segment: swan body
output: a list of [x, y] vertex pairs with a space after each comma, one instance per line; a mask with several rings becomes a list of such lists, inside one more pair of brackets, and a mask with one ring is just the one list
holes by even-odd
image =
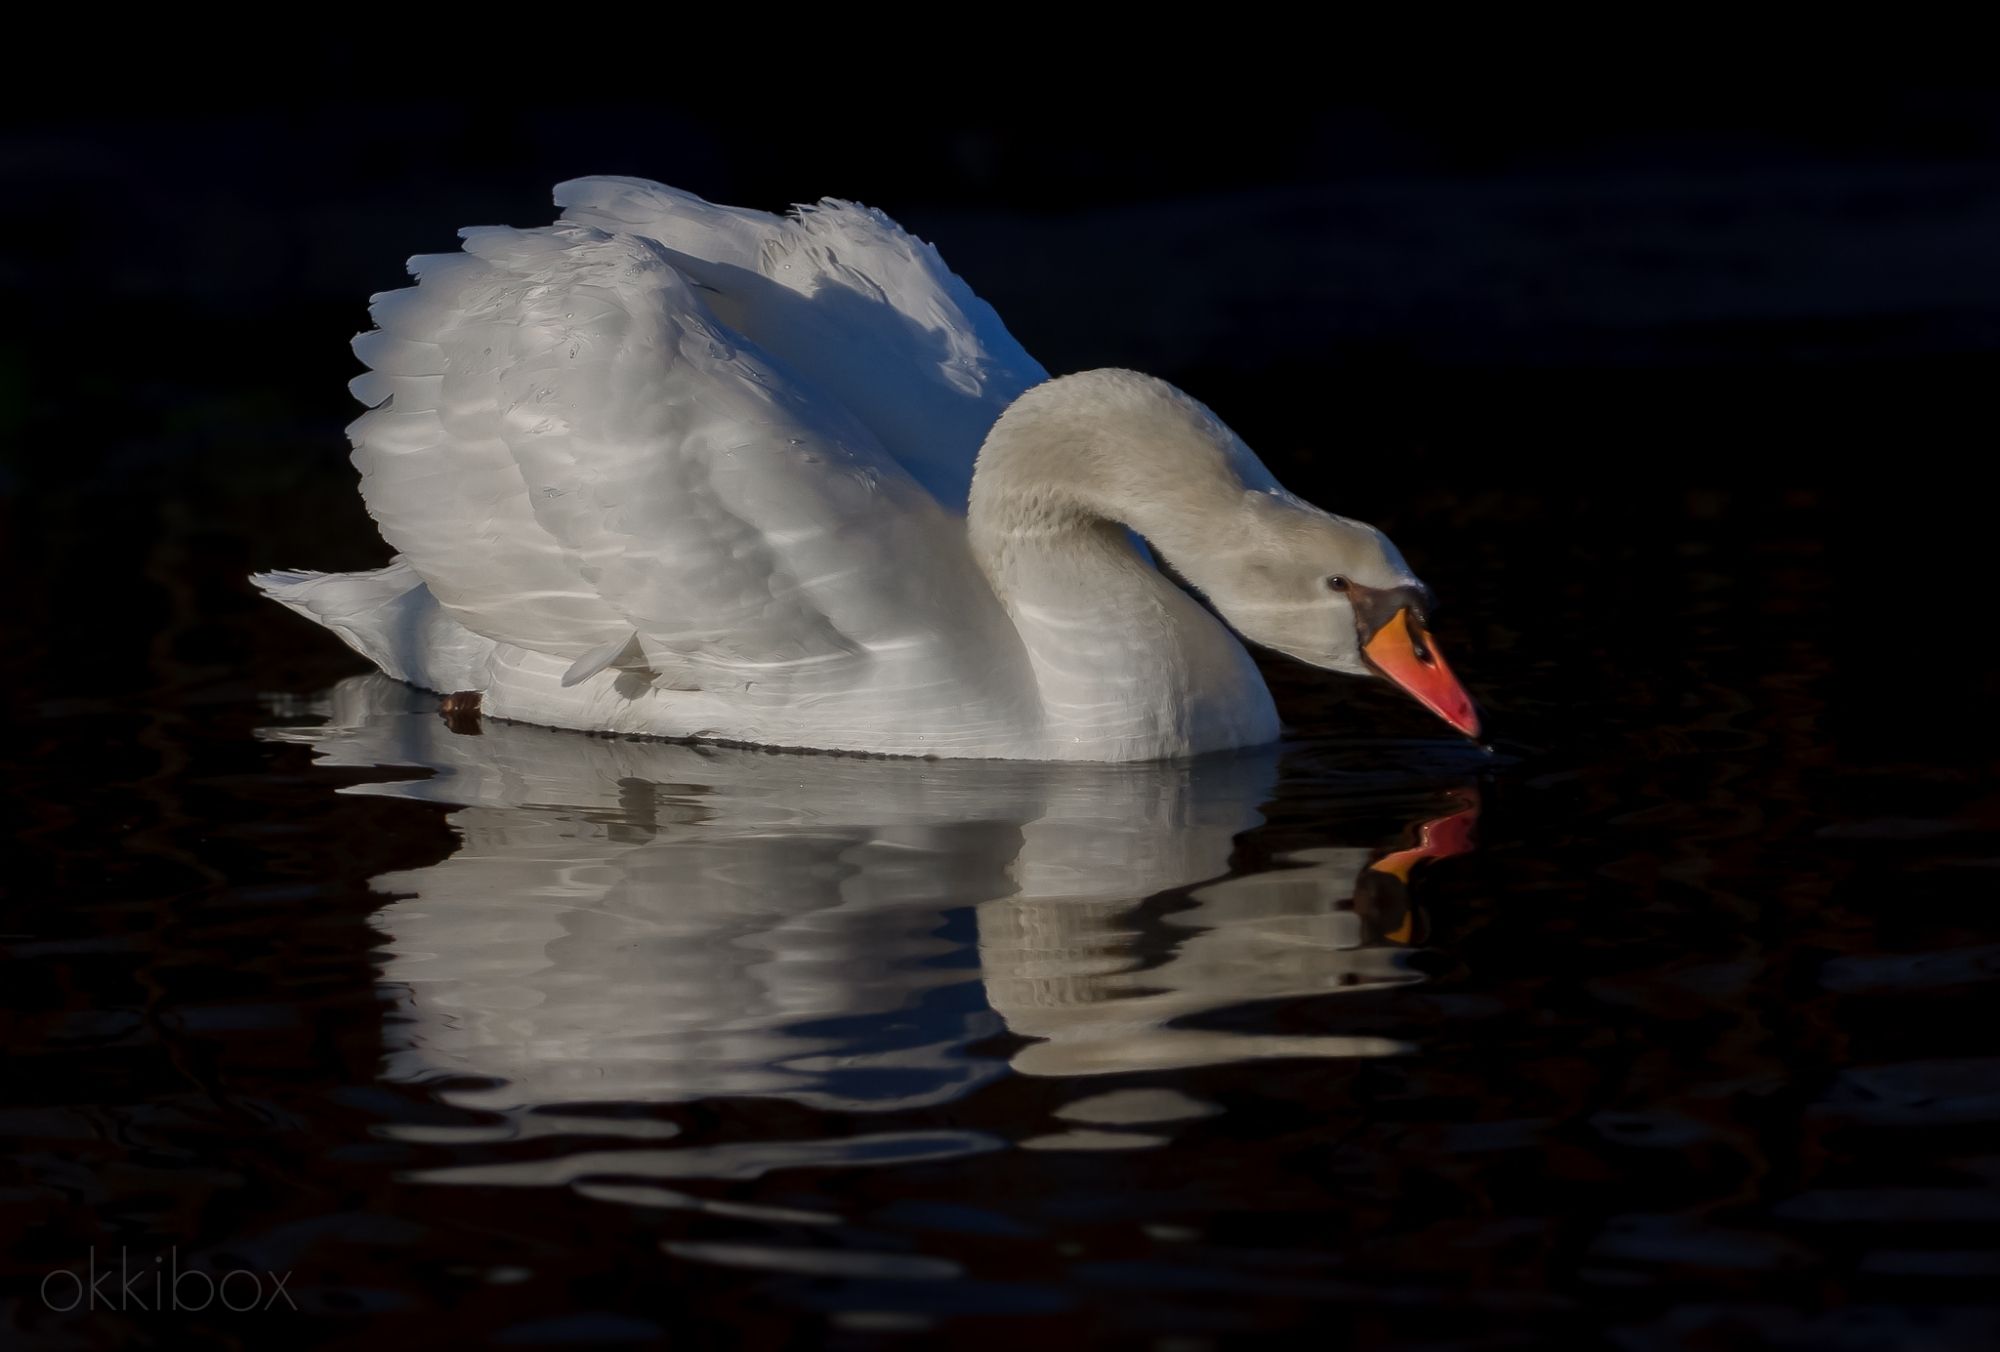
[[1272, 742], [1280, 728], [1270, 696], [1236, 633], [1156, 569], [1144, 540], [1164, 555], [1243, 636], [1333, 670], [1390, 676], [1469, 732], [1471, 705], [1426, 644], [1423, 587], [1381, 532], [1294, 499], [1212, 412], [1164, 382], [1123, 370], [1049, 378], [936, 253], [877, 212], [832, 200], [784, 218], [723, 207], [643, 180], [596, 178], [561, 185], [562, 221], [541, 229], [467, 229], [461, 253], [412, 259], [416, 287], [376, 296], [354, 392], [369, 409], [350, 429], [365, 504], [398, 557], [386, 568], [362, 574], [264, 573], [253, 580], [276, 600], [322, 624], [393, 677], [436, 691], [477, 693], [486, 714], [561, 728], [901, 755], [1101, 761], [1172, 757]]

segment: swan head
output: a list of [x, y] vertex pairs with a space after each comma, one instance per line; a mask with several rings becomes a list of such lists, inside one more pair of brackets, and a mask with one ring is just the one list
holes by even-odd
[[1099, 370], [1052, 379], [1020, 396], [990, 432], [973, 479], [968, 515], [975, 551], [997, 556], [1004, 540], [1057, 538], [1065, 519], [1117, 523], [1141, 534], [1243, 638], [1321, 668], [1391, 681], [1467, 736], [1477, 736], [1480, 724], [1472, 701], [1450, 670], [1428, 631], [1432, 597], [1387, 537], [1371, 525], [1330, 514], [1286, 492], [1244, 442], [1207, 407], [1162, 380], [1124, 370]]
[[1466, 736], [1478, 736], [1480, 723], [1471, 699], [1451, 671], [1429, 630], [1432, 593], [1416, 578], [1394, 544], [1375, 526], [1326, 513], [1273, 486], [1247, 492], [1235, 541], [1206, 560], [1200, 585], [1223, 618], [1245, 638], [1312, 665], [1353, 675], [1388, 679]]

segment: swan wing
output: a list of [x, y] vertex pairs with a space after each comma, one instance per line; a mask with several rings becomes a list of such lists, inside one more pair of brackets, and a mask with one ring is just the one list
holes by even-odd
[[973, 567], [959, 527], [847, 409], [718, 319], [672, 253], [655, 240], [569, 223], [536, 230], [468, 229], [462, 253], [412, 260], [418, 286], [375, 298], [377, 329], [355, 345], [372, 370], [354, 383], [357, 395], [376, 406], [351, 427], [364, 496], [382, 531], [453, 619], [478, 635], [570, 660], [567, 685], [610, 667], [649, 668], [664, 685], [699, 689], [789, 676], [791, 689], [812, 689], [804, 673], [853, 671], [881, 648], [981, 651], [989, 635], [966, 632], [967, 618], [998, 607]]
[[1047, 374], [1008, 332], [996, 312], [947, 267], [938, 252], [879, 211], [834, 198], [784, 216], [715, 205], [688, 193], [634, 178], [596, 177], [567, 181], [555, 190], [566, 220], [653, 240], [701, 291], [703, 302], [720, 320], [844, 406], [939, 504], [963, 513], [973, 465], [986, 433], [1012, 400]]

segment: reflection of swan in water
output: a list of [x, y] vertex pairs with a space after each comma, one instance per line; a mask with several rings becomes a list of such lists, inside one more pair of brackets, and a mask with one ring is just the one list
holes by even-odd
[[[1175, 1028], [1168, 1021], [1252, 1000], [1411, 978], [1350, 905], [1373, 851], [1355, 846], [1303, 851], [1282, 871], [1205, 883], [1163, 921], [1179, 942], [1143, 971], [1130, 951], [1136, 902], [1226, 874], [1234, 837], [1257, 824], [1276, 776], [1268, 751], [1177, 763], [1089, 765], [871, 759], [600, 738], [490, 721], [470, 736], [446, 727], [434, 698], [375, 675], [344, 681], [331, 692], [326, 727], [277, 729], [271, 735], [312, 745], [326, 764], [427, 766], [433, 777], [351, 789], [463, 804], [449, 819], [464, 843], [439, 864], [383, 876], [384, 983], [403, 995], [389, 1034], [392, 1077], [457, 1079], [448, 1097], [464, 1106], [495, 1108], [738, 1094], [777, 1095], [831, 1107], [894, 1108], [948, 1100], [1002, 1069], [966, 1052], [966, 1044], [1006, 1029], [1038, 1040], [1014, 1054], [1015, 1070], [1053, 1076], [1188, 1065], [1266, 1055], [1371, 1056], [1396, 1049], [1376, 1038], [1262, 1036]], [[1455, 853], [1464, 833], [1436, 832], [1419, 853]]]
[[[1044, 1039], [1015, 1054], [1012, 1068], [1026, 1074], [1072, 1075], [1197, 1065], [1255, 1057], [1383, 1054], [1400, 1048], [1377, 1038], [1261, 1035], [1182, 1028], [1168, 1022], [1234, 1004], [1359, 986], [1402, 983], [1420, 979], [1404, 966], [1397, 943], [1415, 924], [1403, 885], [1416, 859], [1458, 853], [1468, 847], [1473, 808], [1464, 808], [1426, 824], [1419, 845], [1378, 860], [1376, 849], [1351, 846], [1311, 848], [1286, 856], [1284, 870], [1219, 880], [1192, 891], [1193, 909], [1168, 914], [1163, 923], [1185, 933], [1166, 962], [1140, 970], [1119, 962], [1108, 970], [1091, 962], [1097, 954], [1114, 953], [1129, 932], [1119, 921], [1133, 898], [1123, 903], [1049, 906], [1020, 897], [979, 906], [980, 941], [988, 998], [1015, 1033]], [[1037, 950], [1053, 941], [1055, 963]], [[1082, 981], [1047, 968], [1078, 969]], [[1374, 895], [1379, 905], [1356, 904]]]

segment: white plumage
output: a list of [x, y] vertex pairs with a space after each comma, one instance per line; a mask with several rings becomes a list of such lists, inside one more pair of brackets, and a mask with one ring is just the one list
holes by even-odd
[[[461, 252], [412, 259], [416, 287], [375, 296], [353, 393], [371, 408], [350, 427], [365, 504], [399, 558], [369, 574], [266, 573], [255, 579], [272, 597], [322, 623], [393, 676], [434, 690], [480, 692], [487, 713], [561, 727], [901, 754], [1113, 760], [1175, 755], [1271, 740], [1278, 730], [1269, 699], [1240, 643], [1157, 572], [1120, 522], [1164, 542], [1222, 531], [1211, 596], [1224, 608], [1238, 528], [1283, 510], [1343, 535], [1347, 571], [1391, 585], [1414, 581], [1380, 536], [1283, 496], [1249, 450], [1197, 403], [1146, 377], [1108, 371], [1052, 382], [935, 252], [878, 212], [832, 200], [783, 218], [724, 207], [639, 179], [588, 178], [560, 186], [561, 222], [541, 229], [469, 228]], [[1010, 446], [994, 426], [1011, 407], [1019, 433]], [[1175, 559], [1200, 584], [1203, 561]], [[976, 458], [987, 493], [972, 492]]]

